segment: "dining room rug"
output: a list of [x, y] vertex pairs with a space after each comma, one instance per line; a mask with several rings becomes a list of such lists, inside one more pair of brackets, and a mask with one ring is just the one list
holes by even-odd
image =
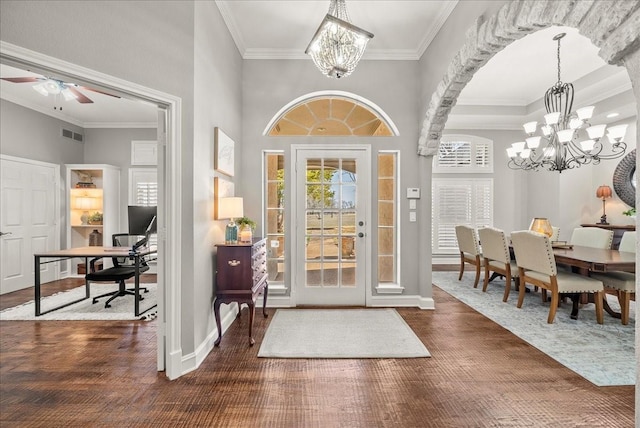
[[431, 357], [429, 351], [395, 309], [278, 309], [270, 322], [258, 353], [258, 357], [277, 358], [342, 358], [408, 358]]
[[[553, 324], [546, 323], [549, 310], [549, 303], [543, 303], [539, 292], [527, 293], [521, 309], [516, 308], [518, 295], [513, 286], [507, 303], [502, 302], [505, 281], [501, 277], [490, 282], [487, 292], [482, 292], [482, 283], [473, 289], [473, 274], [467, 271], [459, 282], [457, 272], [433, 272], [433, 284], [495, 322], [581, 376], [598, 386], [634, 385], [636, 377], [635, 338], [635, 302], [631, 302], [629, 325], [625, 325], [605, 312], [603, 325], [597, 324], [595, 314], [595, 305], [589, 304], [581, 306], [577, 320], [570, 319], [571, 303], [564, 303], [559, 307]], [[619, 305], [615, 296], [606, 296], [612, 310], [619, 311]]]
[[[100, 299], [97, 303], [93, 304], [92, 297], [79, 302], [37, 317], [35, 315], [35, 304], [33, 300], [15, 307], [8, 308], [0, 312], [0, 321], [25, 320], [35, 320], [39, 321], [52, 320], [138, 320], [151, 321], [157, 317], [157, 307], [139, 316], [134, 316], [134, 296], [128, 295], [115, 298], [110, 304], [112, 306], [106, 309], [104, 303], [107, 298]], [[85, 285], [48, 296], [41, 299], [41, 311], [45, 312], [49, 309], [80, 298], [84, 297], [85, 293]], [[140, 292], [144, 299], [140, 303], [141, 312], [157, 303], [157, 283], [145, 283], [140, 286], [148, 288], [148, 293]], [[98, 295], [117, 290], [118, 284], [101, 284], [92, 288], [92, 294]]]

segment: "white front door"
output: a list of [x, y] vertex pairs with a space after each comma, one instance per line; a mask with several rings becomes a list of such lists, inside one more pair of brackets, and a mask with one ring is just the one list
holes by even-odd
[[[6, 156], [0, 158], [0, 199], [1, 203], [0, 216], [0, 294], [6, 293], [33, 286], [34, 282], [34, 253], [55, 250], [59, 231], [56, 209], [56, 192], [59, 188], [59, 169], [57, 165]], [[58, 263], [41, 264], [41, 282], [45, 283], [57, 279]]]
[[294, 218], [295, 248], [295, 274], [293, 284], [296, 305], [366, 305], [367, 253], [367, 233], [369, 221], [369, 211], [366, 206], [370, 198], [370, 152], [368, 147], [360, 149], [341, 149], [337, 147], [317, 149], [294, 147], [296, 163]]

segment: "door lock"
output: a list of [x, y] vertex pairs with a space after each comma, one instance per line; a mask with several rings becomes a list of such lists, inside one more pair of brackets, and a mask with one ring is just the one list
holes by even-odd
[[358, 232], [358, 237], [362, 238], [363, 236], [364, 238], [364, 233], [360, 232], [359, 234]]
[[360, 226], [364, 226], [364, 222], [363, 221], [359, 221], [358, 224]]

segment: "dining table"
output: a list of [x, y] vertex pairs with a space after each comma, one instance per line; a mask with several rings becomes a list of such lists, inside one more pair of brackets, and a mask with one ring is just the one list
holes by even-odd
[[[635, 272], [635, 266], [636, 254], [631, 252], [625, 252], [612, 249], [606, 249], [572, 245], [552, 245], [556, 265], [563, 265], [569, 267], [572, 272], [587, 276], [593, 272], [604, 273], [614, 271], [618, 271]], [[594, 303], [592, 294], [585, 293], [576, 296], [572, 296], [572, 305], [571, 319], [578, 319], [579, 304]], [[621, 313], [613, 310], [609, 305], [606, 298], [603, 301], [603, 309], [610, 315], [615, 318], [621, 318]]]
[[[605, 249], [573, 245], [562, 242], [552, 243], [552, 248], [556, 265], [569, 267], [572, 272], [587, 276], [593, 272], [604, 273], [614, 271], [618, 271], [635, 272], [636, 260], [636, 253], [620, 251], [613, 249]], [[582, 295], [571, 296], [573, 304], [571, 318], [577, 319], [580, 304], [592, 303], [593, 295], [584, 292]], [[615, 318], [621, 318], [621, 314], [612, 310], [608, 304], [606, 299], [604, 299], [603, 306], [605, 311]], [[515, 259], [512, 247], [510, 245], [511, 255], [515, 261]]]

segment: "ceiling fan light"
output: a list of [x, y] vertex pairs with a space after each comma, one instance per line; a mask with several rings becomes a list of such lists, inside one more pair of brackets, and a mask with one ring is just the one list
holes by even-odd
[[51, 79], [49, 79], [43, 83], [43, 85], [46, 91], [51, 94], [56, 95], [60, 93], [61, 92], [61, 88], [59, 83]]
[[590, 119], [592, 117], [595, 106], [588, 106], [576, 110], [576, 113], [578, 117], [581, 121], [585, 121]]
[[61, 92], [64, 97], [65, 100], [68, 101], [72, 100], [77, 98], [77, 96], [68, 89], [70, 88], [64, 88]]
[[48, 96], [49, 94], [49, 93], [45, 88], [43, 83], [39, 83], [37, 84], [32, 86], [33, 89], [40, 94], [44, 96]]
[[525, 133], [529, 134], [533, 134], [536, 130], [537, 126], [537, 121], [531, 121], [533, 122], [528, 122], [523, 125], [523, 127], [525, 131]]

